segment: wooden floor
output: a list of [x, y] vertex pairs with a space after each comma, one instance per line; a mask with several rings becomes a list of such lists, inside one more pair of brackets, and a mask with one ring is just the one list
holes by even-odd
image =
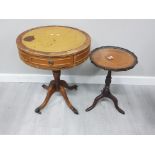
[[68, 95], [73, 104], [78, 110], [80, 114], [78, 115], [73, 114], [71, 110], [67, 107], [59, 93], [55, 93], [50, 100], [49, 105], [42, 111], [42, 115], [36, 114], [34, 110], [43, 100], [46, 94], [46, 90], [42, 89], [40, 83], [0, 83], [0, 134], [83, 134], [125, 134], [155, 134], [155, 86], [142, 86], [120, 85], [112, 85], [111, 90], [115, 96], [119, 99], [119, 106], [126, 112], [125, 116], [119, 113], [115, 110], [113, 103], [109, 99], [105, 99], [100, 102], [96, 107], [96, 108], [89, 112], [85, 112], [85, 109], [90, 105], [91, 105], [94, 99], [100, 92], [103, 86], [101, 85], [79, 85], [78, 90], [76, 91], [68, 91]]

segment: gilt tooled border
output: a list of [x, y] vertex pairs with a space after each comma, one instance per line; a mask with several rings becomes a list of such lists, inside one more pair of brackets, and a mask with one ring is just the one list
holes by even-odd
[[[43, 26], [35, 27], [31, 29], [27, 30], [23, 32], [19, 35], [18, 36], [16, 39], [16, 42], [18, 49], [22, 50], [28, 53], [30, 53], [34, 55], [38, 55], [42, 56], [47, 55], [51, 56], [72, 55], [80, 53], [81, 51], [89, 47], [90, 47], [91, 42], [91, 38], [88, 33], [87, 33], [84, 31], [77, 28], [67, 26], [53, 25], [49, 25], [47, 26]], [[35, 29], [43, 28], [47, 28], [45, 27], [64, 27], [73, 29], [78, 31], [82, 33], [86, 36], [86, 40], [80, 47], [66, 51], [61, 51], [60, 53], [56, 52], [49, 52], [48, 54], [48, 51], [45, 55], [45, 52], [41, 51], [36, 51], [38, 50], [31, 49], [25, 46], [22, 42], [22, 36], [26, 33]]]

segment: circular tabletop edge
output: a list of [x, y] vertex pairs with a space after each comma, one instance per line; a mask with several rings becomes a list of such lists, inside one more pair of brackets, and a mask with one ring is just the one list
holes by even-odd
[[[138, 59], [136, 55], [132, 52], [127, 49], [117, 46], [100, 46], [102, 47], [98, 47], [92, 50], [90, 54], [90, 59], [91, 63], [95, 65], [95, 66], [105, 70], [118, 71], [126, 71], [131, 69], [134, 68], [135, 65], [138, 64]], [[119, 49], [127, 52], [132, 55], [135, 59], [134, 58], [134, 63], [128, 67], [117, 69], [112, 68], [108, 67], [109, 68], [101, 66], [96, 64], [92, 59], [92, 55], [93, 53], [98, 51], [100, 49], [107, 49], [105, 48], [110, 48]]]

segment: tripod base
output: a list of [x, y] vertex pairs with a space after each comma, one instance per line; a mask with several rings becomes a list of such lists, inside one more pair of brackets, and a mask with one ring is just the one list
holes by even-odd
[[87, 112], [93, 109], [97, 104], [99, 100], [105, 97], [110, 98], [113, 102], [115, 107], [118, 111], [119, 112], [122, 114], [126, 114], [125, 113], [120, 107], [119, 109], [118, 102], [118, 101], [116, 97], [111, 94], [110, 90], [111, 76], [111, 71], [108, 71], [108, 72], [105, 82], [106, 83], [105, 87], [102, 91], [100, 95], [96, 97], [93, 103], [90, 107], [86, 109], [86, 113]]
[[70, 90], [77, 89], [77, 85], [69, 86], [66, 81], [62, 80], [60, 80], [60, 77], [61, 71], [53, 71], [54, 80], [51, 81], [49, 85], [50, 86], [44, 85], [42, 85], [43, 88], [47, 90], [47, 95], [44, 100], [42, 104], [38, 107], [35, 110], [36, 113], [41, 114], [41, 110], [45, 108], [46, 104], [47, 105], [50, 98], [56, 91], [59, 91], [63, 97], [68, 107], [76, 114], [78, 114], [78, 113], [77, 109], [73, 107], [73, 106], [69, 100], [67, 96], [67, 94], [65, 88], [69, 89]]

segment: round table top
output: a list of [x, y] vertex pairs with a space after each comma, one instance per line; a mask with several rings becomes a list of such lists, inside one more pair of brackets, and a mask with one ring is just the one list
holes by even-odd
[[90, 39], [89, 35], [85, 32], [75, 28], [63, 26], [46, 26], [42, 27], [39, 27], [28, 30], [24, 32], [17, 37], [17, 45], [19, 49], [29, 52], [31, 52], [31, 54], [35, 54], [46, 55], [56, 56], [69, 54], [73, 54], [86, 48], [90, 45]]
[[106, 70], [119, 71], [123, 71], [128, 70], [134, 67], [137, 63], [138, 62], [137, 59], [136, 55], [128, 50], [123, 48], [112, 46], [103, 46], [105, 47], [100, 47], [93, 50], [90, 56], [91, 62], [97, 66], [98, 67], [102, 68]]

